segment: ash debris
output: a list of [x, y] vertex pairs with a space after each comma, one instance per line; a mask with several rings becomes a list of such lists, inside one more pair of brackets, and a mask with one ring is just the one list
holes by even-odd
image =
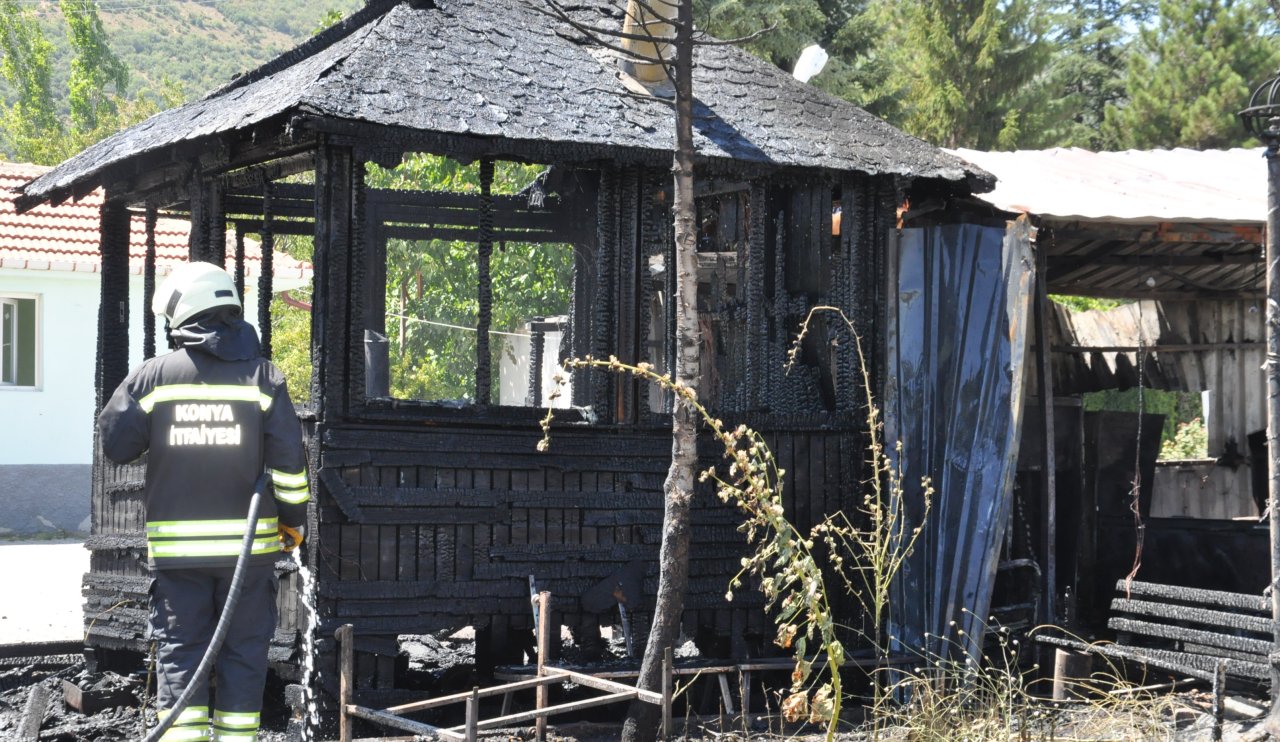
[[[144, 672], [126, 676], [112, 672], [90, 673], [81, 657], [8, 659], [0, 668], [0, 740], [38, 740], [42, 742], [112, 742], [142, 739], [146, 729], [155, 724], [154, 688], [148, 683]], [[262, 742], [286, 742], [287, 712], [283, 705], [281, 693], [272, 693], [269, 686], [266, 705], [263, 710], [263, 726], [258, 738]], [[73, 707], [76, 697], [88, 714]], [[77, 690], [68, 690], [68, 683]]]

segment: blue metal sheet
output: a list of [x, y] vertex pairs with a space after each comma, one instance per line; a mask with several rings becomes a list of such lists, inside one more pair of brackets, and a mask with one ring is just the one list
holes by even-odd
[[885, 441], [902, 472], [910, 529], [920, 524], [923, 508], [920, 478], [929, 476], [936, 492], [921, 535], [896, 584], [888, 621], [894, 650], [955, 659], [980, 655], [979, 642], [988, 612], [1000, 549], [1009, 516], [1020, 429], [1025, 340], [1034, 269], [1029, 226], [1023, 218], [1004, 229], [967, 224], [901, 230], [890, 258], [891, 293], [885, 402]]

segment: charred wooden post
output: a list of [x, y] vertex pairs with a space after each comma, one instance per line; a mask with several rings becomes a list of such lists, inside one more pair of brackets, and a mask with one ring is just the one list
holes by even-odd
[[245, 276], [245, 236], [243, 227], [238, 223], [234, 226], [235, 234], [235, 248], [233, 276], [234, 285], [243, 305], [244, 298]]
[[272, 294], [274, 244], [273, 219], [273, 203], [274, 185], [269, 179], [262, 184], [262, 222], [260, 235], [261, 241], [261, 254], [260, 273], [258, 281], [258, 302], [257, 313], [263, 357], [272, 358], [272, 341], [270, 315], [270, 305]]
[[348, 387], [345, 375], [349, 351], [347, 341], [350, 325], [350, 293], [347, 279], [350, 269], [353, 193], [353, 156], [351, 148], [324, 141], [317, 150], [315, 184], [314, 296], [312, 318], [313, 401], [322, 415], [341, 417], [348, 411]]
[[156, 355], [155, 332], [155, 314], [149, 310], [155, 290], [156, 240], [157, 209], [154, 204], [148, 204], [145, 211], [145, 253], [143, 273], [143, 359], [150, 359]]
[[476, 349], [475, 400], [477, 404], [486, 405], [492, 403], [492, 355], [490, 341], [492, 314], [492, 284], [490, 267], [493, 245], [493, 210], [492, 183], [494, 172], [493, 159], [485, 158], [480, 161], [479, 175], [480, 183], [480, 201], [478, 213], [478, 242], [477, 246], [478, 304], [476, 339]]
[[206, 260], [208, 255], [209, 222], [207, 194], [207, 188], [208, 184], [199, 167], [192, 169], [187, 186], [187, 198], [189, 205], [190, 222], [189, 241], [189, 260], [194, 261]]
[[[377, 344], [378, 334], [369, 339], [374, 341], [366, 347], [366, 330], [369, 326], [367, 307], [369, 302], [365, 294], [373, 291], [374, 287], [369, 280], [370, 273], [380, 273], [384, 271], [371, 271], [368, 263], [369, 245], [367, 223], [367, 196], [365, 178], [366, 166], [357, 149], [350, 167], [350, 228], [348, 233], [350, 254], [346, 281], [348, 314], [346, 322], [347, 372], [347, 384], [349, 404], [353, 409], [363, 404], [368, 396], [383, 396], [389, 382], [385, 343]], [[384, 282], [377, 284], [377, 291], [383, 291]], [[371, 379], [374, 383], [368, 385], [366, 379]], [[368, 358], [372, 351], [374, 358]]]
[[127, 207], [107, 193], [101, 211], [100, 249], [102, 258], [101, 301], [99, 309], [99, 340], [98, 345], [99, 369], [97, 384], [97, 402], [95, 414], [101, 410], [110, 395], [129, 372], [129, 252], [131, 217]]
[[747, 232], [745, 281], [745, 320], [747, 332], [744, 376], [741, 383], [745, 386], [745, 407], [752, 411], [760, 408], [764, 384], [762, 377], [767, 376], [766, 365], [769, 361], [767, 353], [768, 328], [765, 307], [765, 279], [767, 215], [767, 190], [763, 180], [757, 179], [751, 182], [749, 200], [750, 217]]
[[[606, 166], [600, 170], [597, 213], [597, 242], [590, 353], [594, 358], [607, 358], [612, 353], [614, 337], [613, 325], [615, 318], [616, 269], [619, 249], [619, 236], [618, 232], [620, 177], [619, 168]], [[609, 388], [616, 382], [608, 374], [590, 373], [583, 379], [590, 391], [589, 402], [599, 420], [611, 419]]]
[[[620, 206], [616, 266], [616, 306], [630, 308], [637, 306], [640, 276], [639, 264], [640, 248], [636, 241], [639, 196], [642, 168], [630, 166], [621, 172], [618, 200]], [[615, 317], [615, 337], [611, 342], [620, 361], [634, 364], [639, 358], [639, 332], [634, 311], [619, 311]], [[638, 381], [628, 374], [610, 379], [615, 392], [613, 403], [614, 413], [613, 418], [616, 422], [630, 422], [638, 419], [636, 407]]]
[[203, 195], [206, 200], [203, 210], [207, 223], [208, 235], [206, 243], [205, 260], [225, 268], [226, 260], [226, 222], [223, 198], [224, 185], [221, 178], [213, 178], [206, 182]]
[[1043, 427], [1043, 446], [1040, 477], [1042, 491], [1041, 514], [1041, 550], [1044, 562], [1041, 571], [1041, 598], [1038, 620], [1043, 624], [1053, 624], [1056, 619], [1055, 603], [1057, 590], [1056, 573], [1056, 466], [1054, 446], [1054, 400], [1048, 317], [1051, 308], [1047, 287], [1047, 261], [1045, 249], [1037, 252], [1035, 304], [1037, 375]]
[[528, 407], [540, 407], [542, 403], [542, 367], [544, 360], [545, 332], [545, 317], [537, 316], [530, 322], [528, 391], [526, 398]]

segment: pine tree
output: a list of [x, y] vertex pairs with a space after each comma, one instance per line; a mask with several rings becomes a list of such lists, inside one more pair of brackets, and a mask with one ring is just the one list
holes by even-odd
[[1124, 80], [1128, 101], [1107, 107], [1103, 129], [1108, 144], [1124, 148], [1185, 147], [1200, 149], [1235, 146], [1248, 140], [1235, 114], [1246, 106], [1254, 80], [1273, 73], [1280, 58], [1280, 48], [1274, 35], [1268, 33], [1271, 14], [1262, 0], [1160, 0], [1154, 25], [1142, 29], [1129, 59]]
[[1126, 52], [1134, 35], [1125, 28], [1134, 28], [1152, 13], [1151, 4], [1138, 0], [1066, 0], [1056, 8], [1051, 21], [1050, 42], [1056, 50], [1046, 72], [1045, 88], [1054, 94], [1045, 98], [1043, 109], [1038, 112], [1039, 126], [1029, 126], [1024, 144], [1031, 146], [1076, 146], [1096, 150], [1102, 148], [1105, 140], [1101, 129], [1107, 107], [1124, 99], [1124, 77]]
[[941, 146], [1010, 149], [1027, 137], [1024, 112], [1039, 111], [1046, 91], [1036, 84], [1047, 63], [1047, 47], [1043, 40], [1043, 18], [1035, 3], [1022, 0], [882, 0], [878, 8], [882, 37], [879, 48], [890, 64], [884, 99], [894, 104], [876, 111], [911, 133]]
[[867, 12], [868, 0], [695, 0], [695, 13], [701, 29], [719, 38], [734, 38], [754, 33], [765, 27], [774, 29], [744, 46], [758, 56], [789, 72], [803, 49], [813, 43], [820, 46], [831, 56], [824, 70], [810, 82], [835, 95], [870, 108], [877, 106], [886, 76], [884, 59], [876, 54], [877, 27]]

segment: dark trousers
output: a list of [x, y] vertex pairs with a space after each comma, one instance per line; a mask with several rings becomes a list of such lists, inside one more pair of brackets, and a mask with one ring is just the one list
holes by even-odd
[[[210, 642], [230, 588], [233, 568], [153, 570], [150, 622], [153, 636], [158, 643], [157, 682], [157, 704], [160, 709], [170, 709], [193, 676]], [[212, 675], [215, 688], [214, 708], [220, 712], [241, 712], [257, 714], [261, 707], [266, 676], [268, 648], [276, 626], [277, 612], [276, 598], [277, 582], [273, 565], [246, 566], [242, 589], [226, 638], [217, 656]], [[209, 683], [205, 683], [193, 696], [190, 707], [210, 709]]]

